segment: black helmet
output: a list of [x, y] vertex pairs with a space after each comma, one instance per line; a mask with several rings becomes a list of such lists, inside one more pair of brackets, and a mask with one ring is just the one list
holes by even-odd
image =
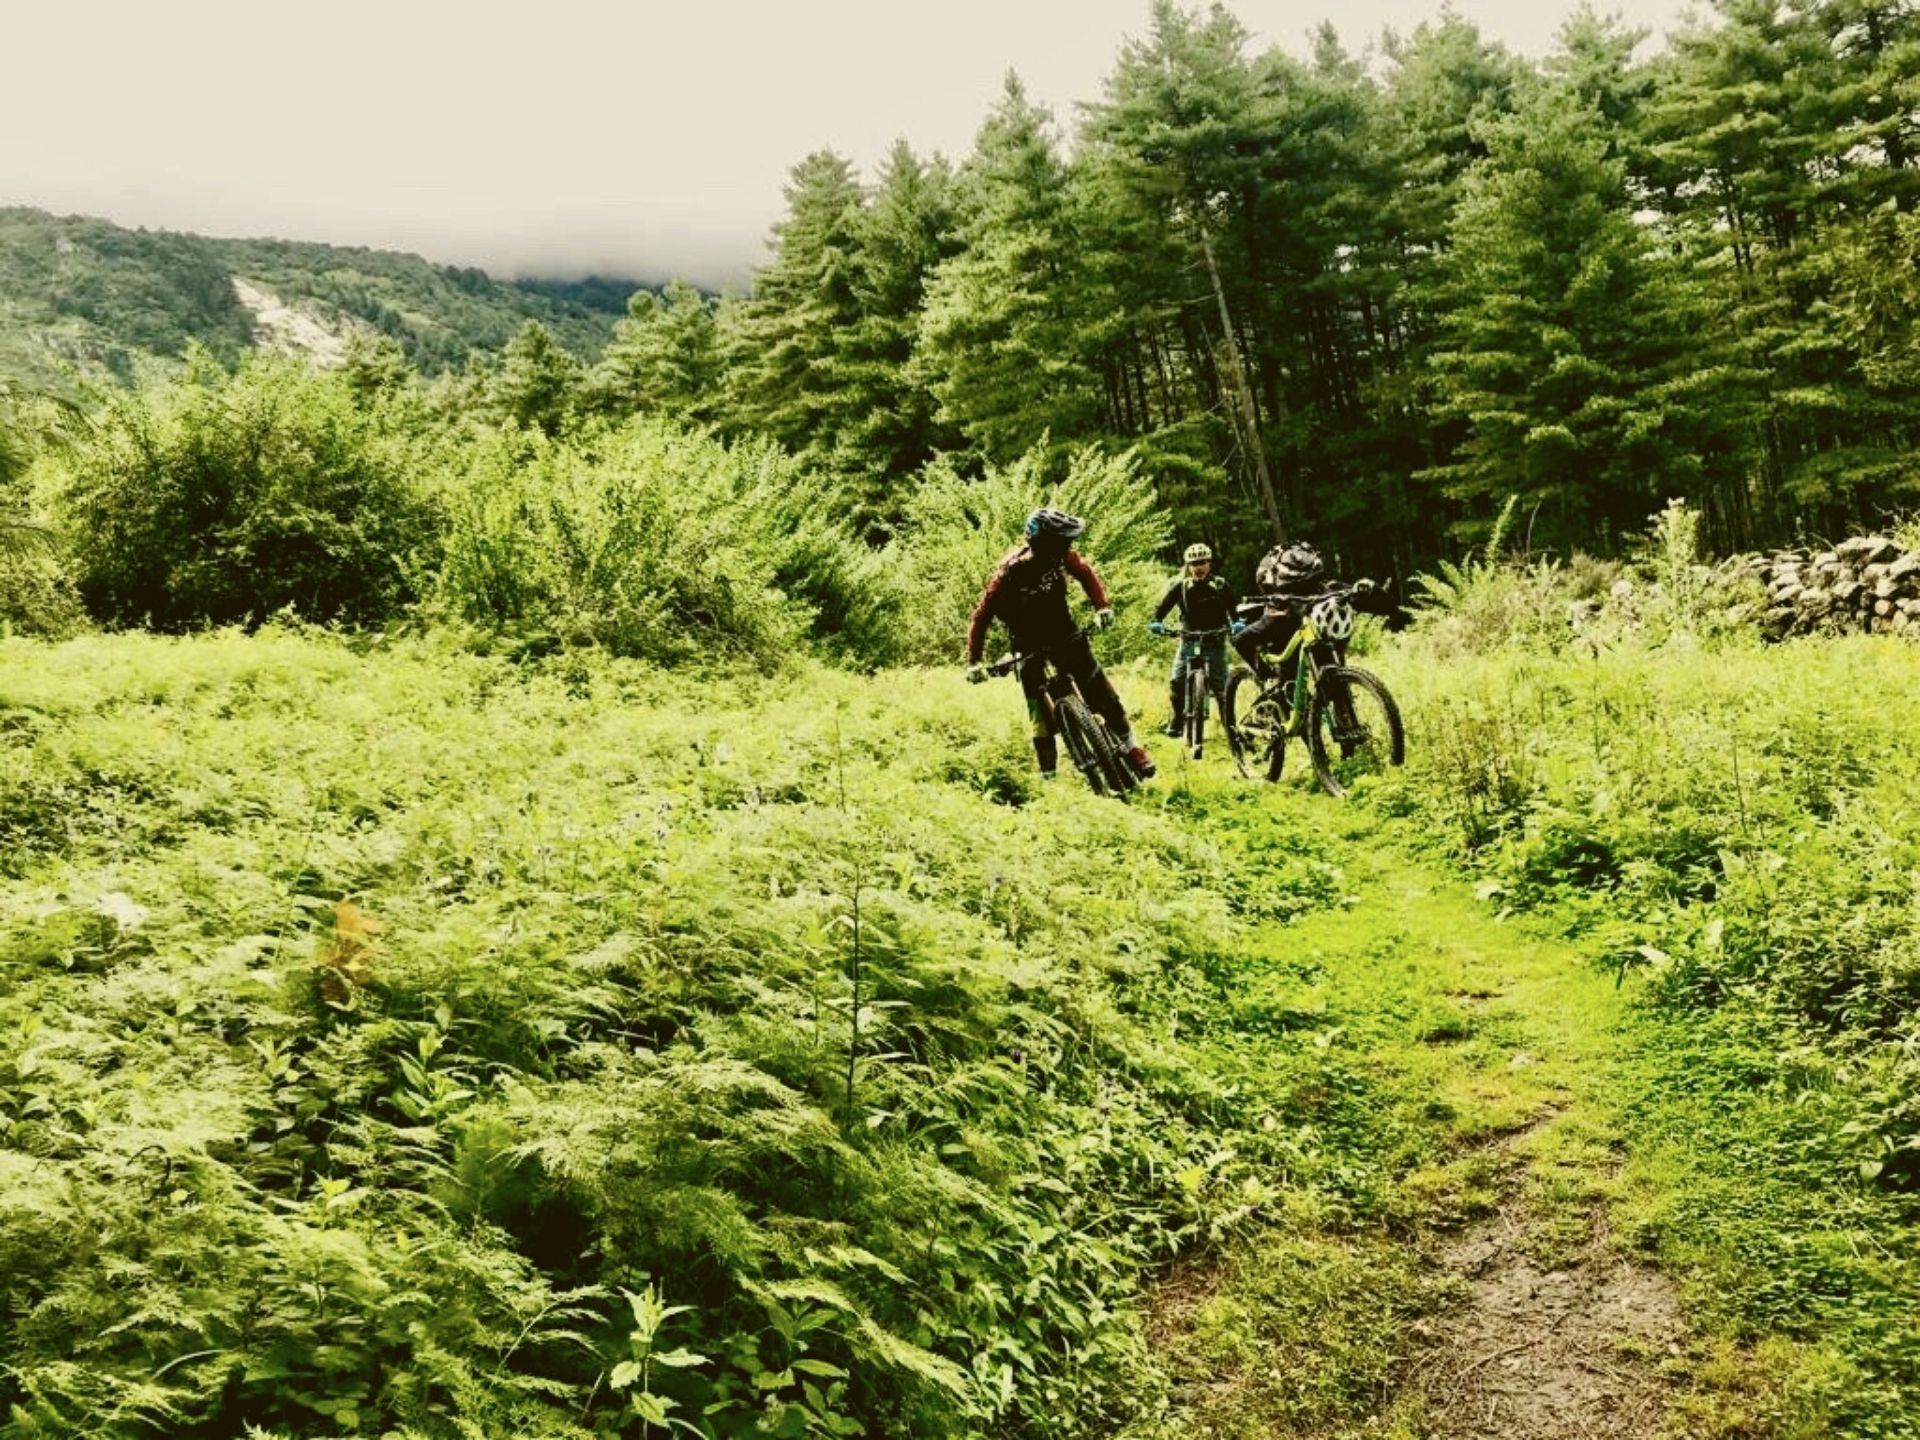
[[1275, 547], [1262, 559], [1256, 573], [1256, 581], [1262, 587], [1271, 590], [1297, 589], [1320, 581], [1325, 575], [1325, 565], [1317, 549], [1302, 541], [1288, 545]]
[[1082, 535], [1086, 528], [1086, 521], [1053, 507], [1043, 507], [1033, 512], [1026, 522], [1025, 533], [1030, 538], [1044, 537], [1070, 542]]

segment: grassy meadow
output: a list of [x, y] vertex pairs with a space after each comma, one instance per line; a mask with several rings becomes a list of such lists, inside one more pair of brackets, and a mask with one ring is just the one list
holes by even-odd
[[[1458, 1298], [1437, 1258], [1448, 1236], [1500, 1203], [1521, 1203], [1547, 1238], [1596, 1206], [1611, 1217], [1610, 1245], [1678, 1282], [1689, 1338], [1662, 1372], [1671, 1434], [1892, 1436], [1917, 1401], [1911, 1187], [1920, 1102], [1913, 1046], [1915, 745], [1894, 701], [1920, 678], [1920, 656], [1894, 642], [1466, 654], [1433, 628], [1371, 656], [1412, 716], [1410, 767], [1346, 806], [1162, 752], [1162, 780], [1129, 807], [1035, 779], [1011, 687], [970, 691], [949, 671], [688, 674], [578, 651], [515, 663], [438, 643], [267, 630], [0, 643], [0, 1391], [5, 1435], [1420, 1435], [1434, 1432], [1410, 1374], [1421, 1339]], [[1157, 715], [1158, 672], [1123, 669], [1123, 694]], [[1514, 1158], [1487, 1145], [1547, 1117]]]

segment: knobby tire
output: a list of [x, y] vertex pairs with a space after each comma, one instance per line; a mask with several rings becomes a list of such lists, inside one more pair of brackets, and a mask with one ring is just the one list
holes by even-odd
[[1057, 730], [1075, 767], [1083, 776], [1096, 795], [1106, 794], [1108, 786], [1108, 775], [1096, 748], [1094, 722], [1084, 703], [1076, 697], [1069, 697], [1059, 702], [1056, 710]]
[[1188, 672], [1186, 694], [1186, 737], [1192, 758], [1199, 759], [1203, 750], [1207, 709], [1210, 698], [1204, 668], [1197, 670], [1190, 667]]
[[1332, 666], [1320, 671], [1308, 714], [1307, 739], [1310, 758], [1319, 783], [1330, 796], [1343, 799], [1348, 791], [1334, 771], [1334, 758], [1329, 752], [1328, 741], [1334, 722], [1340, 721], [1341, 702], [1357, 692], [1370, 695], [1382, 711], [1387, 735], [1370, 734], [1366, 742], [1369, 748], [1384, 746], [1383, 760], [1396, 767], [1404, 763], [1405, 751], [1404, 727], [1397, 705], [1384, 683], [1370, 672], [1350, 666]]
[[1116, 740], [1079, 697], [1073, 696], [1059, 702], [1060, 728], [1075, 756], [1076, 765], [1081, 765], [1081, 754], [1087, 758], [1082, 770], [1096, 794], [1109, 794], [1124, 800], [1139, 783], [1129, 760], [1120, 751]]

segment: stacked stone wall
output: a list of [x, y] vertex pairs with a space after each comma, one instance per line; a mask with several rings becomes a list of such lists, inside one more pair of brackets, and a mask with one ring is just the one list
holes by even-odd
[[1734, 559], [1723, 566], [1723, 573], [1751, 578], [1765, 589], [1765, 607], [1758, 618], [1774, 635], [1785, 635], [1837, 630], [1860, 630], [1920, 638], [1920, 552], [1909, 551], [1887, 537], [1869, 536], [1846, 539], [1826, 551], [1792, 549]]

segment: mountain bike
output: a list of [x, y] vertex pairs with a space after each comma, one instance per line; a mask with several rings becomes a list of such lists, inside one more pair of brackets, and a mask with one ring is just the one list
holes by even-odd
[[[1109, 794], [1124, 800], [1140, 783], [1139, 777], [1102, 720], [1095, 715], [1070, 675], [1051, 666], [1050, 654], [1067, 640], [1020, 655], [1009, 654], [987, 666], [989, 675], [1015, 674], [1030, 661], [1038, 661], [1049, 669], [1037, 695], [1048, 729], [1063, 741], [1069, 758], [1096, 795]], [[1092, 627], [1082, 627], [1071, 639], [1076, 641], [1092, 634]]]
[[[1183, 645], [1195, 641], [1195, 648], [1189, 662], [1183, 695], [1183, 734], [1193, 760], [1202, 759], [1209, 701], [1208, 670], [1198, 642], [1227, 635], [1232, 627], [1222, 626], [1204, 630], [1165, 629], [1164, 635], [1177, 640]], [[1248, 778], [1251, 773], [1246, 751], [1229, 717], [1225, 694], [1220, 701], [1223, 730], [1227, 739], [1229, 751], [1242, 778]]]
[[1234, 668], [1223, 707], [1224, 719], [1250, 757], [1264, 764], [1269, 782], [1282, 777], [1288, 740], [1303, 739], [1318, 783], [1331, 796], [1342, 799], [1356, 782], [1405, 762], [1405, 733], [1398, 707], [1385, 683], [1368, 671], [1346, 664], [1345, 643], [1352, 634], [1356, 586], [1335, 586], [1313, 597], [1275, 596], [1255, 597], [1240, 608], [1255, 611], [1281, 604], [1302, 612], [1299, 630], [1271, 663], [1270, 675], [1263, 679], [1244, 666]]

